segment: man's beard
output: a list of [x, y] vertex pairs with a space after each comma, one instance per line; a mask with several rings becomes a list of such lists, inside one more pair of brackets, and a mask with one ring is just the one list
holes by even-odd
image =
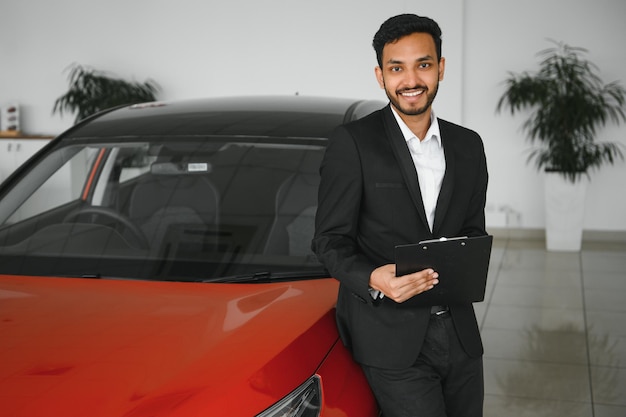
[[[423, 107], [415, 108], [409, 108], [401, 106], [399, 101], [395, 96], [390, 93], [385, 85], [385, 91], [388, 98], [394, 107], [401, 113], [405, 115], [410, 116], [420, 115], [428, 111], [432, 104], [438, 92], [439, 82], [437, 82], [434, 91], [430, 94], [428, 89], [422, 86], [413, 88], [414, 89], [419, 88], [424, 89], [427, 97], [427, 102]], [[398, 96], [400, 95], [397, 91], [396, 94]], [[405, 89], [401, 91], [408, 90]]]

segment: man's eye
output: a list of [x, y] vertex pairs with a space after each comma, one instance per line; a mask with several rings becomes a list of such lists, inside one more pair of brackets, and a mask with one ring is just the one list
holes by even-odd
[[420, 63], [419, 68], [426, 69], [424, 68], [428, 68], [432, 65], [429, 63]]
[[398, 72], [402, 69], [399, 67], [391, 67], [390, 70], [392, 72]]

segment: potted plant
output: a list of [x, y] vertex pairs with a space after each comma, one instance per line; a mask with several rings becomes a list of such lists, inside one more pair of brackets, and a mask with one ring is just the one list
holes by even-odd
[[102, 110], [121, 105], [155, 101], [156, 95], [160, 88], [154, 81], [149, 80], [143, 83], [131, 82], [111, 76], [102, 72], [75, 64], [71, 69], [68, 78], [70, 89], [55, 101], [53, 109], [53, 114], [57, 112], [62, 115], [64, 111], [71, 113], [76, 113], [75, 123]]
[[626, 100], [626, 91], [617, 81], [604, 85], [597, 73], [597, 67], [583, 56], [588, 50], [554, 41], [555, 46], [537, 53], [542, 58], [538, 72], [510, 73], [505, 82], [506, 88], [497, 105], [497, 113], [508, 106], [512, 114], [524, 110], [532, 110], [522, 127], [530, 142], [537, 145], [530, 153], [528, 160], [534, 160], [536, 167], [546, 173], [545, 193], [546, 199], [546, 230], [547, 246], [549, 250], [579, 251], [581, 247], [585, 194], [590, 171], [624, 158], [618, 143], [596, 142], [597, 130], [611, 120], [618, 124], [626, 119], [624, 104]]

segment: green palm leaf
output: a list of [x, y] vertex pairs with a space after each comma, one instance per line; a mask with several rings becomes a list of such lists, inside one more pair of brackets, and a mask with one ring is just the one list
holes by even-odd
[[543, 50], [537, 54], [542, 58], [539, 69], [536, 73], [524, 72], [519, 74], [511, 73], [505, 81], [505, 91], [497, 103], [496, 111], [499, 112], [506, 108], [510, 109], [511, 114], [523, 110], [531, 110], [530, 114], [522, 126], [530, 142], [539, 145], [529, 153], [529, 161], [534, 161], [537, 168], [559, 172], [574, 183], [581, 175], [587, 175], [590, 169], [598, 168], [605, 163], [613, 164], [616, 160], [624, 158], [620, 145], [615, 143], [596, 143], [595, 138], [598, 129], [605, 126], [610, 121], [618, 124], [626, 120], [624, 106], [626, 99], [626, 91], [617, 81], [604, 85], [597, 72], [597, 67], [583, 57], [585, 49], [555, 42], [555, 47]]
[[63, 112], [76, 113], [75, 123], [91, 115], [103, 110], [117, 106], [134, 104], [156, 100], [156, 95], [160, 88], [154, 81], [150, 80], [143, 83], [129, 82], [122, 79], [114, 78], [104, 73], [75, 64], [71, 69], [68, 78], [70, 89], [55, 101], [53, 109], [53, 114], [57, 112], [63, 116]]

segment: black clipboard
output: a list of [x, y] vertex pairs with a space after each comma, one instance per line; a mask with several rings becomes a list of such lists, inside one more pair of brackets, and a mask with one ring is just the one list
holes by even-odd
[[399, 245], [395, 247], [396, 267], [396, 276], [400, 276], [428, 268], [434, 269], [439, 275], [439, 283], [431, 289], [412, 298], [404, 303], [415, 306], [424, 306], [466, 304], [483, 301], [484, 299], [493, 238], [491, 235], [476, 237], [461, 237], [423, 241], [416, 244]]

